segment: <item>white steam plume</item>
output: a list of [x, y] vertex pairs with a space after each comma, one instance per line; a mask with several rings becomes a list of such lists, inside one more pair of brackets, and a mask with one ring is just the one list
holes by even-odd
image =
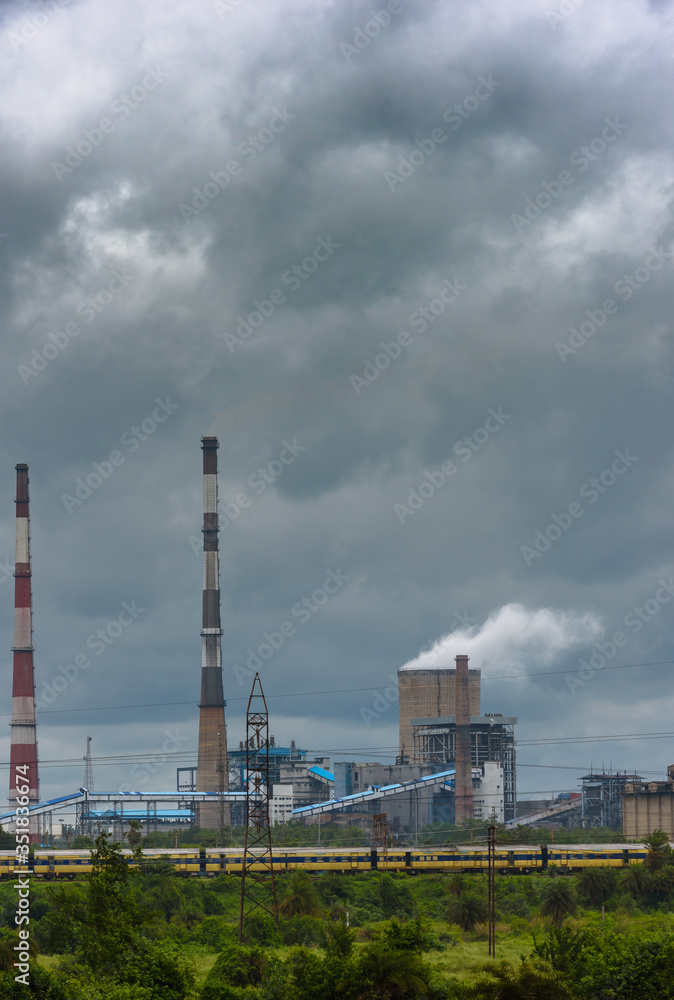
[[455, 655], [466, 654], [470, 657], [469, 667], [482, 669], [486, 675], [514, 675], [543, 669], [551, 665], [560, 654], [596, 640], [602, 633], [603, 629], [599, 618], [590, 612], [580, 613], [548, 608], [531, 610], [513, 602], [491, 613], [482, 627], [459, 628], [435, 641], [430, 649], [422, 651], [419, 656], [403, 665], [403, 670], [455, 668]]

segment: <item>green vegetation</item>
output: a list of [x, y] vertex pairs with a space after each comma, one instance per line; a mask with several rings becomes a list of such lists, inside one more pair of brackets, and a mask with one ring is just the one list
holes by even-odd
[[331, 873], [281, 872], [276, 876], [280, 923], [260, 908], [247, 917], [243, 944], [238, 941], [239, 877], [223, 874], [208, 878], [182, 878], [169, 868], [146, 863], [132, 867], [119, 846], [100, 836], [94, 845], [92, 874], [76, 882], [34, 883], [31, 887], [31, 987], [14, 982], [16, 890], [11, 883], [0, 884], [0, 997], [49, 1000], [409, 1000], [659, 1000], [674, 1000], [674, 858], [659, 834], [651, 836], [646, 863], [625, 870], [594, 866], [573, 877], [557, 873], [497, 877], [497, 961], [487, 958], [486, 909], [487, 878], [481, 874]]

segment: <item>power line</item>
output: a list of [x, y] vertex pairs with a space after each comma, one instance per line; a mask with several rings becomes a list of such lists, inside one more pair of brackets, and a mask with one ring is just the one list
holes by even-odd
[[[196, 707], [197, 703], [193, 700], [161, 703], [149, 703], [64, 709], [46, 709], [39, 714], [43, 715], [77, 713], [91, 711], [116, 711], [124, 709], [166, 707], [191, 705]], [[316, 691], [285, 692], [265, 696], [269, 699], [308, 697], [377, 691], [390, 686], [384, 683], [376, 686]], [[555, 671], [543, 671], [492, 676], [482, 676], [482, 684], [494, 681], [523, 679], [533, 677], [557, 676], [578, 673], [578, 668]], [[597, 673], [612, 670], [669, 665], [674, 665], [674, 660], [665, 660], [627, 664], [607, 665], [598, 669]], [[228, 702], [246, 701], [246, 696], [227, 698]], [[0, 717], [9, 717], [12, 713], [0, 713]]]

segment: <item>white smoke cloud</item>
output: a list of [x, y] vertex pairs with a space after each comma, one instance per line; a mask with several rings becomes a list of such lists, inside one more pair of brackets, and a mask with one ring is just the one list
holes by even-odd
[[600, 619], [590, 612], [580, 613], [548, 608], [529, 610], [520, 604], [511, 603], [491, 613], [482, 627], [474, 626], [458, 629], [438, 639], [430, 649], [422, 651], [419, 656], [405, 664], [402, 670], [455, 668], [454, 656], [465, 653], [470, 657], [469, 667], [482, 669], [486, 676], [516, 675], [546, 669], [561, 654], [594, 641], [602, 634], [603, 629]]

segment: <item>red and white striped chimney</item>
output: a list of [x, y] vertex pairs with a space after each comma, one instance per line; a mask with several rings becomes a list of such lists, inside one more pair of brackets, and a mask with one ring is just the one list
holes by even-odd
[[[23, 798], [22, 790], [28, 785], [28, 797], [31, 804], [39, 802], [39, 792], [34, 669], [32, 635], [32, 608], [28, 465], [17, 463], [15, 587], [13, 666], [9, 800], [11, 809], [18, 797]], [[37, 819], [31, 819], [28, 831], [32, 844], [38, 840]]]

